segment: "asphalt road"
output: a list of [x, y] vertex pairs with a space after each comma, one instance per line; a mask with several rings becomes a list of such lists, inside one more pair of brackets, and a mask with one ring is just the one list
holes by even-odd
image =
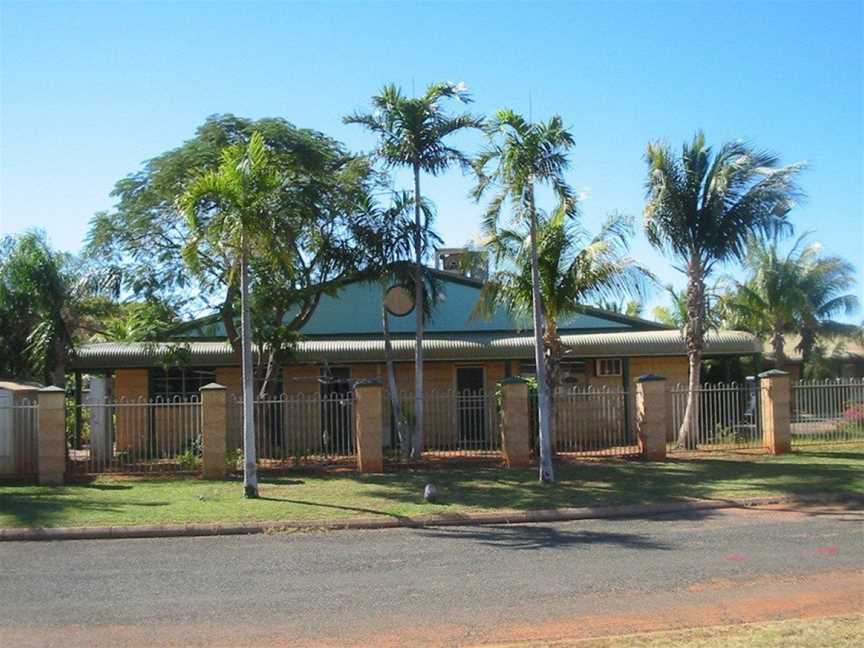
[[524, 526], [319, 532], [243, 537], [77, 541], [0, 544], [0, 642], [1, 646], [75, 645], [469, 645], [523, 638], [602, 634], [667, 627], [864, 611], [864, 515], [858, 510], [814, 508], [792, 512], [776, 508], [762, 511], [711, 511], [653, 519], [603, 520]]

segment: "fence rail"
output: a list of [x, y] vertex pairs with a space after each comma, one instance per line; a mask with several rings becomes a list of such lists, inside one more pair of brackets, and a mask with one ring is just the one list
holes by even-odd
[[792, 413], [791, 436], [793, 445], [800, 445], [834, 443], [844, 443], [864, 440], [864, 379], [846, 378], [821, 381], [800, 381], [792, 385]]
[[[501, 449], [500, 414], [496, 394], [482, 390], [443, 390], [428, 392], [423, 398], [424, 456], [431, 457], [499, 455]], [[398, 399], [404, 434], [413, 434], [416, 420], [417, 402], [413, 393], [400, 393]], [[385, 419], [385, 440], [392, 454], [397, 454], [400, 446], [400, 441], [396, 432], [397, 426], [394, 413], [390, 412], [388, 400], [388, 415]]]
[[38, 402], [27, 399], [14, 400], [9, 402], [0, 403], [0, 478], [30, 478], [36, 476], [38, 452], [37, 440], [38, 426]]
[[[353, 461], [356, 457], [355, 438], [355, 401], [353, 393], [329, 394], [285, 394], [264, 399], [255, 399], [253, 408], [256, 448], [259, 464], [263, 468], [276, 468], [304, 463], [332, 463]], [[243, 397], [229, 399], [228, 434], [228, 450], [237, 453], [243, 446]]]
[[[695, 390], [694, 394], [697, 413], [694, 422], [696, 427], [690, 434], [697, 450], [759, 449], [764, 446], [763, 442], [760, 417], [759, 394], [756, 383], [743, 383], [730, 383], [704, 384]], [[678, 433], [684, 419], [687, 402], [690, 391], [687, 385], [677, 385], [670, 390], [671, 400], [672, 441], [670, 445], [674, 447]]]
[[[639, 453], [638, 436], [633, 422], [631, 393], [623, 388], [615, 388], [593, 385], [581, 385], [557, 390], [554, 396], [554, 418], [552, 424], [552, 451], [563, 455], [584, 456], [627, 456]], [[536, 391], [530, 394], [531, 424], [531, 442], [536, 451], [538, 428], [538, 399]]]
[[67, 404], [67, 438], [72, 438], [71, 430], [76, 416], [80, 416], [82, 423], [81, 448], [69, 448], [67, 455], [67, 466], [72, 473], [122, 473], [193, 472], [200, 469], [202, 448], [200, 424], [201, 416], [201, 404], [197, 397], [166, 400], [108, 400], [78, 404]]

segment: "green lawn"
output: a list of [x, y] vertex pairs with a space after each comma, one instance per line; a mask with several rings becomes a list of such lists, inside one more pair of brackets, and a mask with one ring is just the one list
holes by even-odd
[[543, 642], [529, 642], [499, 646], [495, 648], [558, 648], [851, 648], [861, 646], [861, 638], [864, 633], [864, 616], [838, 617], [813, 620], [796, 620], [738, 625], [679, 631], [651, 633], [582, 640]]
[[[485, 467], [435, 468], [424, 470], [399, 469], [384, 475], [360, 475], [350, 472], [298, 471], [287, 476], [263, 479], [260, 500], [243, 500], [240, 482], [208, 482], [196, 479], [145, 479], [101, 478], [92, 483], [54, 487], [0, 485], [0, 527], [109, 526], [146, 524], [234, 521], [328, 520], [361, 516], [410, 516], [437, 512], [515, 510], [612, 504], [666, 502], [687, 498], [734, 498], [826, 492], [864, 492], [864, 444], [828, 447], [814, 447], [777, 457], [761, 455], [703, 455], [655, 463], [610, 459], [558, 465], [558, 482], [548, 487], [538, 484], [535, 471]], [[440, 504], [428, 504], [422, 501], [422, 487], [431, 480], [443, 492]]]

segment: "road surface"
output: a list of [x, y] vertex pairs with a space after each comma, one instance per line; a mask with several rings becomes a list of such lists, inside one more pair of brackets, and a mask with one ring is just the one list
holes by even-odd
[[669, 515], [656, 519], [598, 520], [536, 525], [366, 531], [310, 532], [267, 536], [7, 543], [0, 544], [0, 646], [182, 645], [187, 646], [289, 645], [462, 646], [531, 638], [563, 638], [790, 617], [824, 616], [864, 611], [864, 514], [842, 507], [789, 510], [771, 506], [762, 510], [731, 510]]

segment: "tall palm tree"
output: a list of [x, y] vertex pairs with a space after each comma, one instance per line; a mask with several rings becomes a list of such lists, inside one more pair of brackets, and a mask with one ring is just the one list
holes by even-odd
[[271, 244], [279, 234], [275, 229], [276, 193], [283, 182], [259, 132], [254, 132], [247, 144], [240, 143], [225, 147], [218, 169], [205, 172], [192, 180], [180, 200], [180, 206], [186, 216], [192, 235], [183, 252], [184, 258], [193, 270], [199, 270], [199, 246], [205, 243], [223, 255], [231, 273], [240, 272], [241, 296], [241, 343], [243, 394], [244, 490], [246, 498], [256, 498], [258, 493], [253, 405], [254, 386], [249, 262], [253, 250], [265, 259], [274, 249]]
[[[371, 195], [365, 196], [358, 211], [361, 217], [376, 225], [365, 229], [371, 235], [362, 241], [367, 253], [374, 261], [375, 272], [370, 275], [370, 280], [380, 285], [383, 297], [389, 289], [397, 287], [410, 292], [414, 282], [414, 263], [409, 260], [413, 257], [414, 237], [414, 226], [408, 212], [413, 210], [413, 195], [407, 192], [397, 192], [392, 195], [391, 205], [382, 208]], [[395, 424], [401, 452], [406, 456], [411, 456], [413, 440], [406, 431], [406, 418], [402, 412], [395, 372], [395, 364], [390, 327], [390, 311], [382, 298], [381, 311], [388, 393], [391, 412]], [[424, 267], [424, 319], [428, 320], [440, 293], [440, 281]], [[424, 247], [440, 243], [439, 239], [427, 226], [422, 233], [421, 241]], [[432, 221], [433, 215], [428, 204], [423, 204], [424, 221], [428, 226]]]
[[759, 151], [739, 141], [724, 144], [716, 153], [706, 143], [704, 135], [700, 130], [682, 149], [680, 157], [675, 157], [669, 146], [658, 142], [649, 144], [646, 157], [648, 167], [647, 202], [644, 211], [645, 230], [651, 245], [670, 254], [680, 265], [678, 269], [687, 274], [687, 319], [684, 332], [689, 364], [689, 394], [678, 438], [679, 445], [692, 447], [696, 437], [696, 390], [700, 383], [706, 321], [706, 279], [718, 264], [743, 259], [749, 236], [766, 236], [789, 227], [786, 215], [801, 194], [795, 182], [802, 165], [796, 164], [781, 167], [775, 155]]
[[[537, 246], [542, 314], [545, 325], [543, 339], [546, 361], [546, 384], [553, 407], [555, 391], [559, 385], [560, 366], [566, 350], [558, 332], [559, 321], [566, 317], [584, 312], [583, 304], [598, 300], [618, 299], [630, 295], [641, 296], [652, 274], [626, 254], [633, 231], [632, 218], [616, 214], [610, 216], [596, 235], [592, 236], [583, 228], [570, 221], [562, 211], [557, 211], [550, 219], [538, 214]], [[498, 268], [483, 287], [477, 313], [490, 314], [500, 305], [518, 318], [530, 314], [533, 302], [532, 267], [531, 249], [524, 245], [526, 238], [522, 230], [498, 229], [491, 234], [488, 245]]]
[[559, 116], [552, 117], [548, 122], [532, 123], [511, 110], [499, 110], [487, 127], [489, 142], [473, 164], [479, 180], [472, 195], [478, 200], [490, 190], [494, 193], [485, 212], [484, 229], [490, 234], [497, 230], [503, 206], [510, 201], [515, 221], [527, 224], [530, 264], [531, 307], [535, 340], [535, 355], [538, 389], [539, 413], [540, 481], [547, 482], [554, 480], [551, 452], [551, 400], [548, 387], [543, 339], [544, 323], [539, 254], [538, 211], [535, 200], [535, 189], [538, 184], [550, 187], [557, 202], [555, 212], [565, 217], [575, 216], [577, 208], [576, 196], [563, 177], [569, 163], [567, 154], [575, 142]]
[[[415, 304], [423, 304], [422, 257], [423, 253], [421, 213], [422, 197], [420, 186], [421, 171], [436, 176], [454, 163], [465, 166], [469, 163], [463, 153], [444, 142], [450, 135], [466, 129], [481, 128], [482, 120], [469, 114], [449, 116], [441, 108], [442, 99], [455, 99], [467, 104], [472, 100], [463, 84], [436, 83], [429, 86], [422, 97], [410, 98], [403, 95], [401, 89], [392, 84], [386, 85], [380, 94], [372, 97], [373, 113], [355, 113], [344, 118], [345, 123], [363, 125], [379, 138], [377, 153], [387, 167], [408, 167], [412, 170], [414, 183], [414, 228], [415, 274], [414, 278]], [[416, 421], [412, 449], [413, 457], [418, 457], [423, 447], [423, 362], [424, 308], [415, 308], [416, 325], [415, 376]]]

